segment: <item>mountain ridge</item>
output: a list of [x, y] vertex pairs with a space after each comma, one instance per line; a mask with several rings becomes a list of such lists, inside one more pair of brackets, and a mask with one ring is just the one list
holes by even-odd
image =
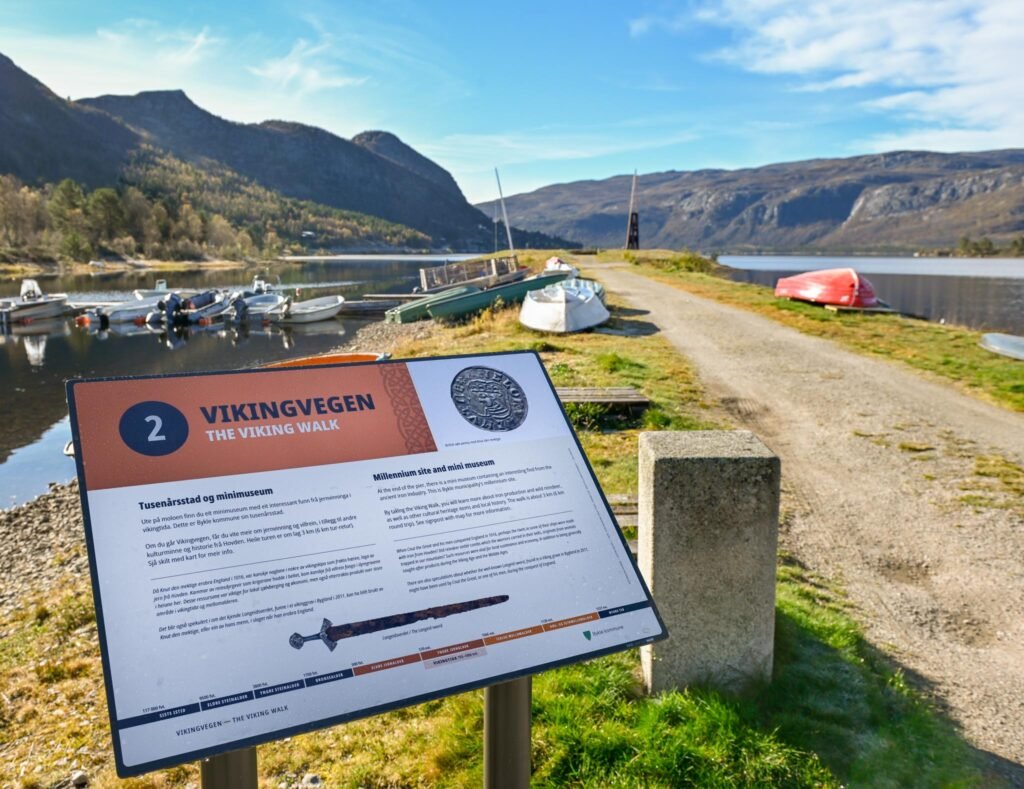
[[[663, 171], [639, 176], [637, 190], [641, 244], [646, 247], [695, 248], [710, 251], [902, 251], [953, 246], [962, 235], [990, 236], [995, 240], [1008, 240], [1024, 231], [1024, 152], [1021, 148], [951, 154], [922, 151], [897, 151], [843, 158], [822, 158], [732, 170]], [[587, 245], [614, 247], [624, 244], [631, 175], [619, 175], [604, 179], [558, 184], [505, 198], [520, 224], [536, 231], [573, 237]], [[491, 210], [493, 202], [477, 204], [484, 212]]]
[[[133, 96], [104, 95], [71, 102], [60, 97], [4, 55], [0, 54], [0, 172], [34, 186], [70, 178], [90, 188], [122, 185], [133, 156], [146, 146], [161, 150], [190, 165], [213, 170], [224, 168], [282, 196], [381, 219], [429, 235], [432, 247], [474, 251], [490, 249], [492, 236], [491, 219], [468, 203], [451, 174], [388, 132], [363, 132], [355, 143], [318, 127], [287, 120], [268, 120], [253, 124], [229, 121], [199, 106], [181, 89], [144, 91]], [[513, 228], [513, 237], [534, 245], [567, 246], [570, 242]]]

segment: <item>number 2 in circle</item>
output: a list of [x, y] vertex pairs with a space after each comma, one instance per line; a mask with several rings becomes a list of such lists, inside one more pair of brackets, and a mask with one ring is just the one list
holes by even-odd
[[160, 417], [155, 415], [149, 415], [143, 420], [148, 423], [152, 423], [153, 427], [147, 439], [150, 442], [166, 440], [166, 436], [160, 433], [163, 423]]

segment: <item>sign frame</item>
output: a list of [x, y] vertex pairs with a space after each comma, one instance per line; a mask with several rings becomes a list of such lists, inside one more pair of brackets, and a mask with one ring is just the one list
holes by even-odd
[[124, 381], [192, 379], [211, 376], [252, 375], [288, 375], [301, 371], [393, 365], [425, 364], [433, 361], [476, 360], [525, 354], [534, 358], [577, 451], [605, 513], [615, 523], [611, 508], [539, 354], [529, 349], [497, 352], [460, 354], [419, 358], [393, 359], [345, 364], [308, 365], [298, 368], [263, 368], [172, 373], [168, 374], [69, 379], [66, 388], [79, 489], [106, 695], [117, 774], [121, 777], [130, 777], [277, 740], [326, 728], [509, 681], [664, 640], [669, 634], [646, 581], [640, 571], [620, 528], [613, 529], [619, 538], [621, 550], [638, 582], [647, 603], [629, 605], [629, 609], [650, 607], [660, 629], [659, 633], [607, 646], [601, 646], [563, 658], [536, 664], [523, 669], [491, 675], [483, 678], [336, 715], [319, 718], [256, 735], [223, 742], [217, 745], [190, 750], [139, 764], [126, 765], [123, 758], [114, 690], [114, 680], [108, 652], [107, 623], [103, 609], [92, 518], [90, 510], [75, 388], [86, 384]]

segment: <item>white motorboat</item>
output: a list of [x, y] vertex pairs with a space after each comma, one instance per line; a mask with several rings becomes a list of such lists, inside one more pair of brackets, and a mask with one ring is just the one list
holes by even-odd
[[345, 299], [339, 295], [334, 295], [298, 302], [289, 302], [275, 319], [281, 323], [288, 324], [303, 324], [329, 320], [335, 318], [342, 308]]
[[67, 294], [56, 294], [44, 295], [35, 279], [24, 279], [21, 285], [19, 298], [0, 301], [0, 311], [7, 322], [17, 323], [61, 316], [67, 311]]
[[235, 308], [235, 315], [238, 320], [244, 320], [252, 318], [263, 319], [270, 319], [278, 316], [282, 313], [289, 302], [289, 298], [279, 293], [272, 292], [269, 285], [262, 279], [254, 278], [251, 288], [234, 294], [230, 299], [231, 303]]
[[567, 333], [581, 331], [604, 323], [611, 317], [603, 302], [604, 290], [600, 284], [590, 280], [570, 279], [550, 285], [541, 289], [528, 292], [524, 299], [519, 318], [521, 324], [529, 328], [544, 332]]
[[148, 299], [154, 297], [164, 297], [169, 295], [171, 291], [167, 284], [167, 280], [159, 279], [155, 283], [155, 287], [151, 289], [137, 289], [133, 291], [134, 297], [139, 300]]
[[134, 298], [115, 304], [98, 308], [97, 315], [104, 317], [110, 323], [127, 323], [144, 322], [148, 314], [159, 309], [159, 304], [170, 295], [168, 291], [160, 295], [143, 298]]
[[255, 318], [270, 318], [282, 313], [289, 302], [288, 298], [280, 294], [274, 293], [263, 293], [259, 294], [239, 294], [231, 299], [231, 304], [235, 307], [236, 317], [240, 320]]

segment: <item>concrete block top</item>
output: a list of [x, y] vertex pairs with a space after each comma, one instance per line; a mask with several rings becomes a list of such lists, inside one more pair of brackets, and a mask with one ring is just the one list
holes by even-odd
[[640, 434], [639, 445], [640, 453], [659, 458], [749, 458], [753, 457], [774, 458], [775, 454], [752, 432], [743, 430], [729, 431], [679, 431], [647, 432]]

